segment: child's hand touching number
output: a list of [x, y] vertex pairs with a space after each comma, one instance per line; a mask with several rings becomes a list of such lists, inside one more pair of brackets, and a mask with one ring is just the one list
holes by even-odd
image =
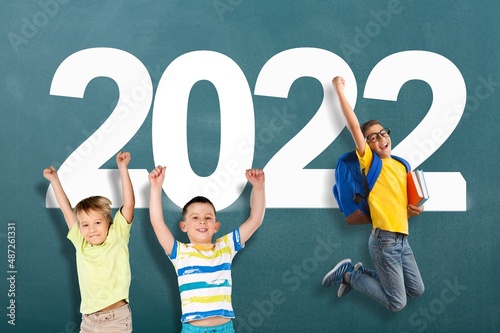
[[344, 78], [340, 77], [341, 76], [336, 76], [332, 81], [332, 83], [334, 87], [337, 91], [343, 91], [345, 87], [345, 82]]
[[166, 167], [162, 166], [157, 166], [156, 168], [151, 171], [149, 175], [149, 179], [151, 186], [159, 185], [160, 186], [162, 185], [165, 177], [166, 171]]
[[129, 152], [119, 152], [116, 157], [116, 162], [118, 167], [127, 167], [131, 159], [131, 156]]
[[263, 170], [261, 169], [257, 169], [253, 168], [255, 169], [248, 169], [245, 174], [247, 179], [253, 187], [257, 186], [261, 185], [260, 186], [264, 185], [265, 181], [265, 175]]

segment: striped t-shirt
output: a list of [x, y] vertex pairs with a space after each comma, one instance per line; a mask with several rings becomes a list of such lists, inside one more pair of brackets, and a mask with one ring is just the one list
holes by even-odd
[[183, 243], [175, 240], [172, 252], [169, 257], [176, 270], [182, 306], [182, 323], [217, 316], [229, 318], [235, 318], [231, 301], [232, 282], [231, 273], [231, 264], [235, 254], [245, 246], [240, 243], [239, 228], [234, 231], [225, 235], [209, 246]]

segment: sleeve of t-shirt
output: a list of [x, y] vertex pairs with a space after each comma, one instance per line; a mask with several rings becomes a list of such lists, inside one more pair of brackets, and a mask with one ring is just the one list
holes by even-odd
[[174, 240], [174, 242], [172, 250], [169, 256], [167, 253], [167, 256], [173, 261], [177, 259], [177, 255], [178, 249], [180, 245], [180, 242], [176, 240]]
[[241, 243], [239, 228], [236, 228], [232, 233], [232, 238], [234, 246], [235, 251], [237, 252], [241, 250], [245, 247], [245, 244]]
[[79, 225], [78, 222], [75, 222], [72, 226], [67, 235], [67, 237], [77, 249], [80, 247], [83, 241], [83, 237], [80, 231]]
[[122, 216], [121, 209], [119, 209], [116, 213], [113, 220], [113, 224], [109, 228], [114, 228], [115, 232], [120, 236], [126, 238], [127, 242], [129, 241], [131, 226], [132, 228], [132, 222], [128, 223], [126, 219]]
[[359, 161], [360, 167], [361, 170], [365, 169], [367, 173], [371, 165], [373, 157], [373, 153], [371, 149], [367, 143], [365, 146], [365, 152], [363, 156], [360, 156], [358, 151], [356, 149], [356, 153]]

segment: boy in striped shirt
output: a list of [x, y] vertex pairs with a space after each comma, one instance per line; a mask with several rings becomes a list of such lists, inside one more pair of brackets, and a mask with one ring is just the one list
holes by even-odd
[[212, 332], [234, 332], [231, 319], [235, 317], [231, 303], [232, 280], [231, 275], [231, 262], [237, 252], [243, 248], [246, 242], [261, 225], [265, 211], [265, 179], [263, 169], [250, 169], [246, 171], [246, 177], [252, 186], [251, 212], [249, 217], [240, 227], [212, 242], [212, 237], [220, 229], [220, 224], [217, 220], [214, 206], [207, 198], [199, 196], [192, 199], [184, 206], [182, 213], [183, 220], [179, 224], [182, 231], [187, 233], [190, 243], [186, 244], [176, 240], [165, 223], [163, 215], [161, 193], [166, 171], [166, 167], [157, 166], [149, 175], [150, 185], [150, 217], [152, 225], [158, 240], [176, 269], [182, 306], [182, 332], [203, 332], [208, 329]]

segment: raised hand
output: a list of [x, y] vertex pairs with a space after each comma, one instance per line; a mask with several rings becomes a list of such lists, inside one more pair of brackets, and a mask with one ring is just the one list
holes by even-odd
[[253, 187], [266, 184], [265, 183], [265, 175], [263, 170], [255, 168], [246, 170], [245, 175], [247, 179]]

